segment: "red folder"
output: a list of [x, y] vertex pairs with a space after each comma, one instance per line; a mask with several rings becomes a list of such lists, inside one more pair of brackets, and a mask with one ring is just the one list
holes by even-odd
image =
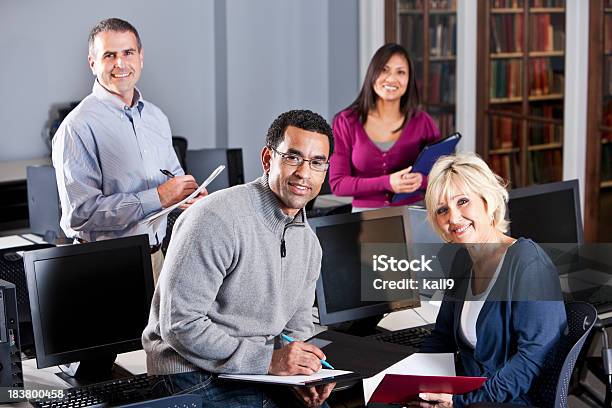
[[417, 398], [419, 393], [425, 392], [430, 393], [463, 394], [479, 388], [486, 381], [485, 377], [443, 376], [428, 376], [412, 375], [386, 374], [372, 395], [370, 401], [374, 403], [403, 403]]

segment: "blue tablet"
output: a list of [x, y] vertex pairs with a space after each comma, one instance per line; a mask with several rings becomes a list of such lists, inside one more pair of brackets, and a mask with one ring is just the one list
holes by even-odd
[[[461, 138], [460, 133], [456, 132], [443, 139], [425, 146], [416, 159], [411, 172], [416, 172], [424, 175], [428, 175], [437, 159], [442, 156], [447, 155], [454, 154], [457, 145]], [[420, 189], [415, 191], [416, 192], [395, 194], [392, 199], [392, 202], [400, 201], [420, 193]]]

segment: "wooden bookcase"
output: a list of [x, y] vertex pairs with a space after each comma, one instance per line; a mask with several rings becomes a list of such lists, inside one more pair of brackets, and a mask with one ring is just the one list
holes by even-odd
[[593, 0], [590, 4], [589, 29], [589, 75], [588, 98], [587, 127], [587, 148], [585, 202], [585, 238], [591, 242], [612, 242], [612, 231], [610, 227], [612, 223], [612, 0]]
[[562, 180], [564, 79], [565, 61], [565, 0], [478, 0], [477, 100], [477, 151], [489, 164], [495, 172], [510, 182], [511, 188]]
[[397, 42], [406, 48], [413, 61], [423, 109], [431, 115], [437, 123], [443, 137], [455, 131], [456, 60], [457, 25], [456, 8], [456, 0], [385, 0], [385, 42]]

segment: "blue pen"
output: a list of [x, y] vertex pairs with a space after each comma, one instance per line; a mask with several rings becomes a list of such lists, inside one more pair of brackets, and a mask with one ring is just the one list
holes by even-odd
[[[292, 342], [296, 341], [295, 339], [283, 333], [280, 334], [282, 338], [283, 339], [288, 342]], [[322, 365], [330, 369], [334, 370], [334, 367], [326, 361], [324, 360], [320, 360]]]

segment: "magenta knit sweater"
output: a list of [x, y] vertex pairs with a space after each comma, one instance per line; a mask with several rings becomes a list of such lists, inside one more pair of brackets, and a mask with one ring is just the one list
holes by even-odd
[[[423, 198], [422, 194], [415, 195], [408, 199], [395, 203], [390, 203], [393, 193], [390, 183], [390, 174], [405, 168], [413, 164], [422, 148], [426, 145], [439, 139], [439, 131], [433, 119], [425, 112], [419, 111], [405, 125], [399, 138], [391, 148], [386, 152], [381, 151], [367, 135], [356, 113], [351, 110], [346, 110], [339, 113], [333, 121], [333, 132], [335, 141], [334, 152], [330, 160], [329, 179], [333, 194], [340, 196], [353, 196], [353, 207], [375, 208], [392, 205], [394, 206], [410, 204]], [[421, 188], [426, 188], [428, 177], [424, 176]]]

